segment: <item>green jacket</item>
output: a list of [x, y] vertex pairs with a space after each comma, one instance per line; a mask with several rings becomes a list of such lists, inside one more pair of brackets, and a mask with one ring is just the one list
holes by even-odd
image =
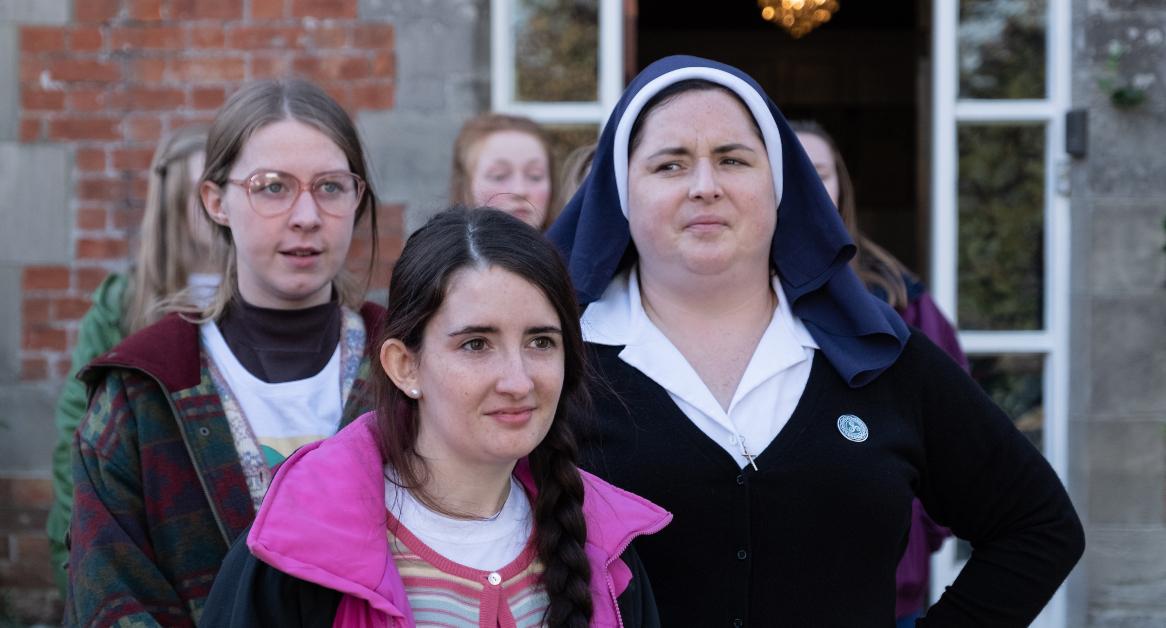
[[69, 526], [73, 501], [72, 449], [75, 432], [87, 409], [88, 401], [86, 387], [76, 376], [92, 360], [113, 348], [123, 339], [122, 321], [129, 279], [125, 274], [115, 273], [108, 276], [93, 294], [91, 307], [81, 320], [76, 342], [73, 349], [70, 371], [57, 403], [55, 414], [57, 441], [52, 454], [52, 465], [54, 500], [47, 519], [47, 532], [50, 545], [52, 569], [57, 584], [64, 595], [66, 585], [65, 563], [69, 557], [65, 539]]
[[[96, 387], [87, 415], [78, 428], [73, 463], [75, 491], [65, 621], [66, 626], [192, 626], [196, 624], [211, 585], [232, 540], [249, 525], [255, 513], [226, 415], [210, 374], [197, 327], [173, 314], [134, 334], [82, 371], [82, 379]], [[341, 426], [373, 408], [374, 400], [368, 377], [384, 310], [368, 303], [361, 309], [366, 333], [366, 351], [342, 412]]]

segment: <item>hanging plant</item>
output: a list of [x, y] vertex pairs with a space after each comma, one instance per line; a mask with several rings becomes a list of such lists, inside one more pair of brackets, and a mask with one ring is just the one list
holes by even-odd
[[1131, 78], [1124, 76], [1121, 72], [1121, 61], [1129, 53], [1129, 48], [1116, 40], [1110, 42], [1106, 57], [1105, 70], [1098, 82], [1099, 87], [1108, 94], [1111, 102], [1115, 106], [1121, 108], [1130, 108], [1135, 107], [1143, 103], [1147, 96], [1147, 88], [1154, 83], [1154, 74], [1139, 74]]

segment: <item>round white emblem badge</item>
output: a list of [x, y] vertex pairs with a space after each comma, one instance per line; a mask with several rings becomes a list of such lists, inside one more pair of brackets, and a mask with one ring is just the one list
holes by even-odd
[[855, 442], [862, 442], [868, 439], [869, 433], [867, 426], [859, 417], [849, 414], [844, 414], [839, 417], [837, 421], [837, 428], [842, 435], [849, 440]]

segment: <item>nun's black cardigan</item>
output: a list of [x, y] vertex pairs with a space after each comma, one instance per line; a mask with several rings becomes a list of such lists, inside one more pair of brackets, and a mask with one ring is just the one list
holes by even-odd
[[[906, 542], [913, 496], [917, 494], [932, 517], [975, 546], [971, 561], [921, 625], [1023, 626], [1039, 612], [1084, 551], [1083, 530], [1060, 481], [1042, 456], [966, 374], [922, 334], [914, 332], [897, 363], [861, 389], [848, 386], [818, 351], [804, 394], [788, 423], [756, 460], [758, 470], [745, 468], [689, 421], [660, 386], [617, 357], [622, 347], [588, 344], [599, 381], [593, 388], [597, 408], [592, 420], [579, 428], [586, 468], [618, 486], [644, 496], [674, 513], [674, 522], [659, 534], [636, 542], [650, 576], [664, 626], [893, 626], [895, 613], [895, 570]], [[840, 415], [859, 416], [870, 432], [864, 443], [847, 440], [836, 426]]]

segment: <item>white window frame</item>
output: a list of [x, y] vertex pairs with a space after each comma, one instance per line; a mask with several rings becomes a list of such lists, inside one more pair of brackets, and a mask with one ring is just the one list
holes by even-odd
[[[1070, 204], [1060, 180], [1065, 174], [1067, 158], [1064, 143], [1064, 116], [1071, 106], [1070, 5], [1066, 2], [1047, 0], [1046, 98], [1030, 100], [962, 100], [958, 98], [958, 0], [933, 0], [932, 127], [932, 189], [931, 286], [935, 300], [945, 313], [956, 315], [958, 294], [958, 161], [957, 128], [960, 123], [1040, 124], [1045, 127], [1044, 293], [1045, 297], [1043, 329], [1032, 331], [959, 331], [960, 342], [968, 355], [1035, 354], [1044, 355], [1043, 386], [1043, 450], [1052, 467], [1068, 485], [1068, 435], [1070, 271]], [[931, 599], [937, 599], [963, 566], [956, 558], [955, 543], [949, 540], [932, 559]], [[1032, 625], [1041, 628], [1062, 627], [1068, 622], [1064, 586]]]
[[514, 6], [520, 0], [491, 0], [491, 110], [501, 112], [527, 116], [543, 124], [561, 125], [592, 124], [601, 127], [618, 100], [624, 87], [623, 68], [623, 0], [599, 0], [599, 35], [597, 93], [597, 100], [576, 102], [542, 102], [517, 100], [515, 87], [516, 71], [514, 36]]

